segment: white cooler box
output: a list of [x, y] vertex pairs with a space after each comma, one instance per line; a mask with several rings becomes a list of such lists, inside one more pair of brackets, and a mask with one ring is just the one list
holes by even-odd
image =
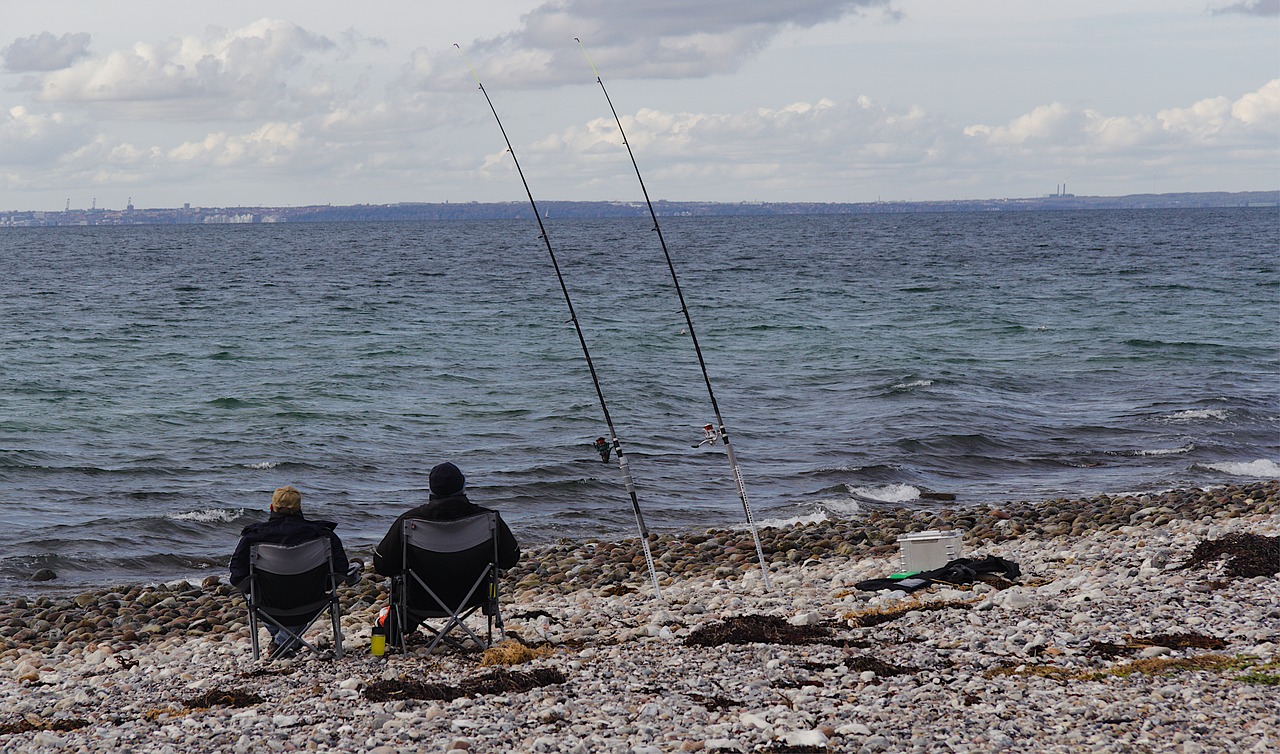
[[927, 530], [920, 532], [902, 534], [897, 540], [900, 547], [901, 571], [905, 573], [911, 573], [931, 570], [942, 567], [949, 561], [963, 557], [962, 530]]

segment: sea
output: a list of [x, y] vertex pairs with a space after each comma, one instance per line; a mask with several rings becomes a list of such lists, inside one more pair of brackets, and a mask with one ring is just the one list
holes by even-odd
[[[632, 475], [645, 524], [655, 533], [748, 525], [723, 443], [703, 444], [705, 424], [716, 424], [708, 381], [735, 452], [754, 521], [759, 526], [859, 516], [884, 505], [929, 508], [1224, 485], [1280, 477], [1280, 212], [1273, 208], [660, 218], [671, 267], [649, 217], [545, 221], [555, 265], [533, 220], [0, 229], [0, 594], [28, 593], [221, 576], [242, 527], [265, 518], [274, 487], [296, 485], [308, 516], [335, 521], [351, 555], [367, 557], [397, 514], [427, 500], [429, 468], [449, 460], [464, 470], [471, 499], [499, 510], [524, 544], [632, 537], [639, 528], [619, 467], [599, 458], [592, 443], [610, 434], [574, 322], [575, 317]], [[684, 293], [692, 334], [673, 283], [672, 268]], [[39, 568], [57, 573], [53, 581], [30, 581]]]

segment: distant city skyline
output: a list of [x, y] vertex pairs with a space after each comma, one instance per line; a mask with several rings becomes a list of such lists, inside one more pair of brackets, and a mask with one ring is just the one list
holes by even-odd
[[524, 194], [492, 116], [454, 42], [478, 69], [539, 201], [630, 201], [641, 195], [605, 100], [574, 37], [582, 38], [622, 117], [652, 197], [673, 201], [857, 202], [954, 200], [1041, 196], [1060, 190], [1096, 196], [1173, 192], [1260, 191], [1280, 189], [1280, 0], [1148, 0], [1035, 4], [988, 0], [958, 4], [927, 0], [713, 0], [692, 5], [667, 0], [638, 4], [569, 0], [492, 0], [482, 7], [395, 1], [337, 7], [287, 0], [235, 0], [197, 6], [142, 0], [125, 7], [70, 0], [56, 3], [4, 3], [0, 13], [0, 207], [21, 210], [139, 206], [284, 206], [521, 200]]

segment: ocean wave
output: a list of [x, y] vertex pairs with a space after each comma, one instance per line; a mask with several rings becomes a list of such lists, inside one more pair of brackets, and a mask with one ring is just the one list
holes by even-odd
[[1225, 420], [1230, 413], [1224, 409], [1191, 409], [1178, 412], [1161, 418], [1167, 421], [1174, 422], [1188, 422], [1206, 420]]
[[921, 490], [908, 484], [889, 484], [878, 486], [863, 486], [845, 485], [849, 493], [855, 500], [885, 503], [900, 503], [917, 500], [921, 497]]
[[1236, 476], [1244, 476], [1260, 478], [1280, 478], [1280, 464], [1268, 459], [1260, 459], [1250, 462], [1228, 462], [1200, 464], [1204, 468]]
[[1183, 454], [1189, 453], [1195, 449], [1194, 444], [1188, 443], [1186, 445], [1174, 448], [1160, 448], [1132, 451], [1120, 454], [1137, 457], [1158, 457]]
[[280, 462], [264, 461], [264, 462], [241, 464], [245, 468], [259, 470], [265, 470], [277, 468], [280, 464]]
[[212, 509], [165, 514], [164, 518], [176, 521], [192, 521], [204, 523], [231, 522], [244, 515], [246, 509], [240, 508], [216, 508]]
[[908, 390], [916, 388], [921, 388], [933, 386], [934, 381], [930, 379], [920, 379], [910, 382], [901, 382], [891, 386], [891, 390], [899, 391]]
[[[797, 525], [803, 525], [819, 523], [827, 520], [828, 516], [826, 512], [818, 512], [812, 514], [787, 518], [774, 518], [761, 520], [757, 522], [758, 528], [786, 528]], [[735, 526], [736, 529], [747, 529], [746, 524]]]

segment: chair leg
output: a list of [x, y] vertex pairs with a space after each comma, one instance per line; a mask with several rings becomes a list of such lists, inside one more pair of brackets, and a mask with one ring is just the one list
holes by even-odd
[[256, 610], [250, 607], [249, 625], [252, 653], [252, 658], [255, 662], [260, 659], [259, 629], [260, 629], [256, 616]]
[[340, 607], [336, 601], [330, 604], [333, 634], [335, 649], [335, 657], [339, 660], [343, 658], [343, 640], [340, 622]]

